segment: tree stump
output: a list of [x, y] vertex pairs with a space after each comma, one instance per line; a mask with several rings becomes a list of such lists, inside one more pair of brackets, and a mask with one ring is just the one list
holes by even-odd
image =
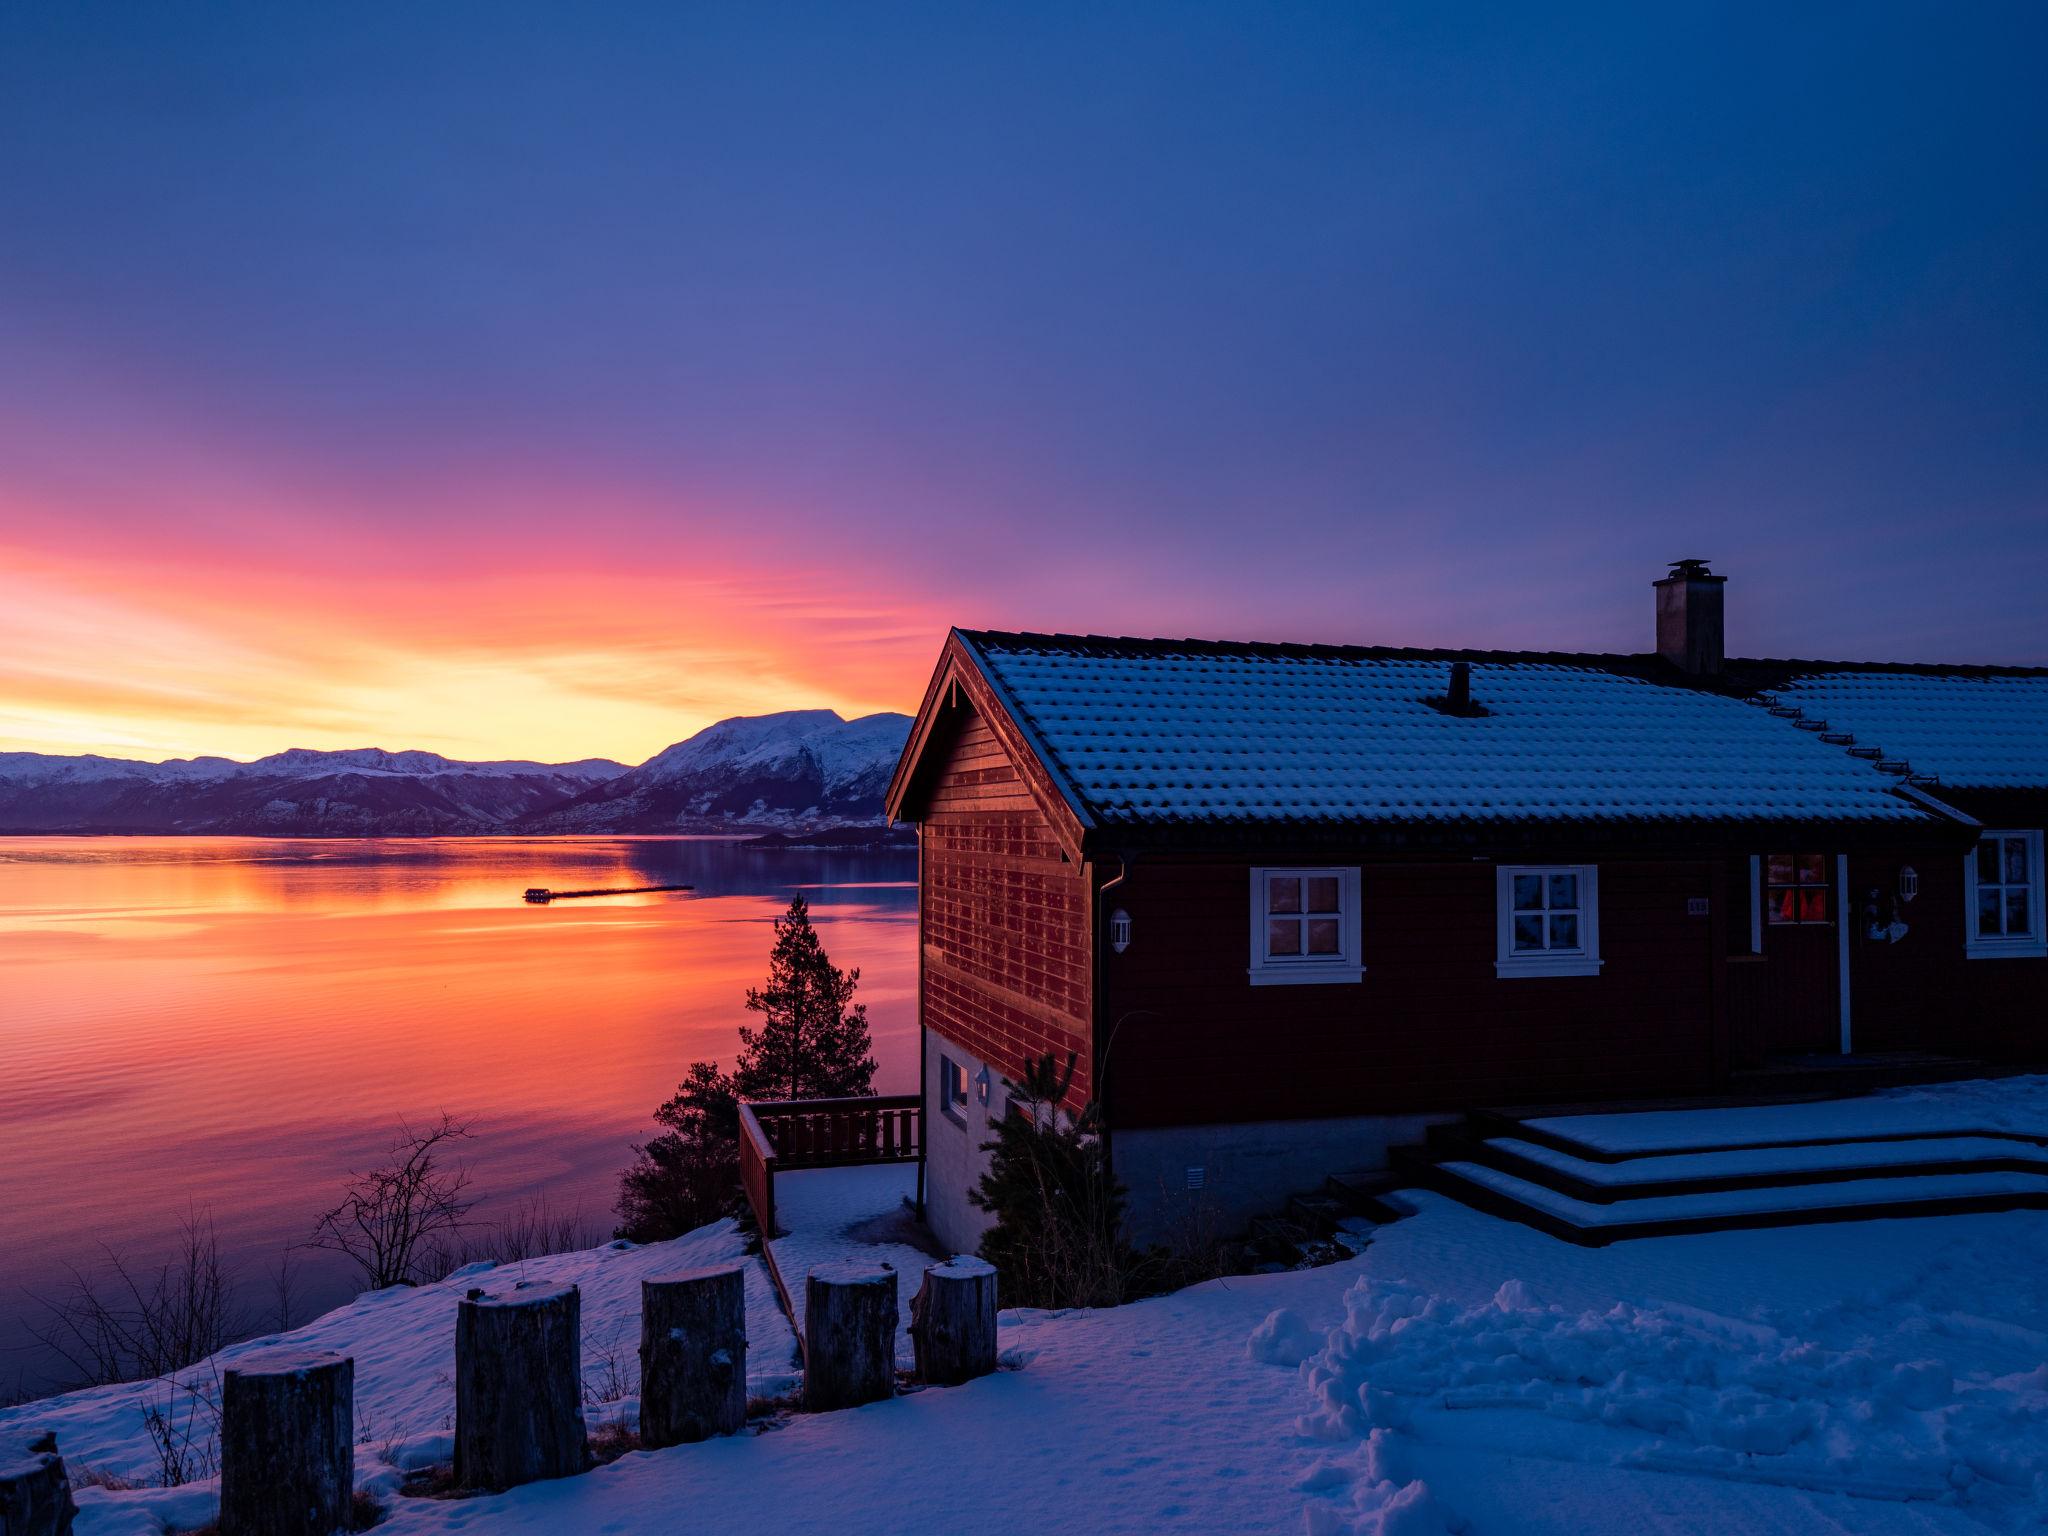
[[691, 1270], [642, 1282], [640, 1442], [652, 1449], [733, 1433], [744, 1426], [746, 1411], [746, 1330], [744, 1269], [736, 1265]]
[[893, 1394], [898, 1311], [896, 1271], [882, 1265], [849, 1261], [820, 1265], [811, 1271], [806, 1281], [804, 1407], [809, 1411], [827, 1411], [887, 1398]]
[[220, 1436], [221, 1506], [219, 1529], [223, 1536], [329, 1536], [350, 1529], [353, 1488], [353, 1360], [330, 1351], [278, 1349], [244, 1356], [222, 1373]]
[[71, 1536], [76, 1509], [67, 1472], [53, 1432], [36, 1432], [0, 1448], [0, 1536]]
[[997, 1272], [993, 1265], [974, 1257], [956, 1256], [946, 1263], [929, 1268], [911, 1305], [910, 1335], [914, 1344], [917, 1374], [921, 1380], [934, 1385], [955, 1385], [997, 1369]]
[[583, 1414], [580, 1354], [580, 1290], [575, 1286], [523, 1282], [495, 1293], [475, 1288], [458, 1305], [456, 1324], [456, 1385], [455, 1482], [467, 1490], [501, 1490], [533, 1481], [580, 1473], [591, 1465]]

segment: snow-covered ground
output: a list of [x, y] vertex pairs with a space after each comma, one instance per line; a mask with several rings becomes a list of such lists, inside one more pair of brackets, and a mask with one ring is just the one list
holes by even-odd
[[[1644, 1532], [2007, 1533], [2042, 1529], [2048, 1513], [2048, 1212], [1956, 1216], [1651, 1239], [1586, 1250], [1419, 1192], [1411, 1218], [1382, 1229], [1360, 1259], [1314, 1271], [1223, 1280], [1111, 1311], [1003, 1315], [1004, 1370], [992, 1378], [831, 1415], [798, 1415], [723, 1441], [631, 1456], [587, 1475], [473, 1500], [398, 1497], [398, 1469], [447, 1455], [453, 1303], [462, 1285], [365, 1298], [298, 1331], [303, 1342], [352, 1351], [358, 1360], [358, 1479], [386, 1502], [390, 1532], [582, 1533], [737, 1528], [819, 1533], [1004, 1532], [1039, 1523], [1094, 1532], [1498, 1533], [1502, 1536], [1638, 1536]], [[739, 1255], [739, 1237], [723, 1222], [670, 1245], [604, 1248], [529, 1264], [522, 1273], [584, 1286], [586, 1379], [604, 1379], [606, 1338], [631, 1368], [640, 1275]], [[0, 1437], [49, 1423], [73, 1464], [148, 1472], [137, 1388], [79, 1393], [0, 1415]], [[81, 1490], [83, 1536], [197, 1524], [211, 1515], [213, 1483], [174, 1492]], [[750, 1260], [750, 1379], [760, 1392], [789, 1361], [790, 1335]], [[2048, 1078], [1995, 1086], [2005, 1108], [2048, 1103]], [[630, 1395], [590, 1411], [633, 1419]], [[1956, 1098], [1985, 1097], [1988, 1085], [1957, 1085]]]
[[859, 1248], [859, 1257], [892, 1267], [898, 1274], [898, 1365], [907, 1370], [914, 1364], [914, 1350], [909, 1337], [910, 1305], [925, 1269], [944, 1258], [919, 1241], [926, 1234], [906, 1203], [914, 1194], [917, 1174], [915, 1164], [885, 1164], [876, 1166], [785, 1172], [776, 1177], [777, 1224], [786, 1231], [773, 1244], [776, 1261], [790, 1294], [798, 1329], [802, 1326], [806, 1301], [805, 1277], [817, 1265], [846, 1258], [850, 1249]]

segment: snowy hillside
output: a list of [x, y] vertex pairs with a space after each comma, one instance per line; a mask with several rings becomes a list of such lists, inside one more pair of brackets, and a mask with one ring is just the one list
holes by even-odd
[[568, 804], [527, 818], [518, 830], [537, 832], [703, 832], [735, 827], [780, 829], [877, 823], [882, 819], [882, 797], [912, 724], [906, 715], [881, 713], [847, 721], [831, 710], [805, 710], [724, 720], [659, 753], [637, 768], [590, 789]]
[[[357, 1481], [383, 1505], [382, 1531], [557, 1536], [670, 1529], [684, 1510], [693, 1529], [873, 1536], [943, 1529], [961, 1536], [1008, 1536], [1023, 1522], [1101, 1533], [1212, 1532], [1347, 1536], [1623, 1536], [1666, 1533], [2013, 1536], [2048, 1522], [2048, 1213], [2030, 1211], [1666, 1237], [1582, 1249], [1425, 1193], [1408, 1194], [1409, 1218], [1378, 1229], [1362, 1257], [1320, 1269], [1234, 1278], [1109, 1311], [1003, 1313], [999, 1373], [957, 1388], [920, 1390], [849, 1412], [759, 1415], [739, 1436], [626, 1457], [588, 1474], [474, 1499], [428, 1499], [399, 1494], [402, 1472], [449, 1456], [454, 1301], [477, 1271], [419, 1290], [372, 1293], [289, 1336], [357, 1359]], [[616, 1245], [518, 1265], [517, 1277], [582, 1286], [587, 1421], [637, 1424], [638, 1280], [648, 1274], [744, 1258], [738, 1233], [722, 1221], [668, 1245]], [[0, 1412], [0, 1444], [47, 1425], [74, 1468], [148, 1481], [155, 1464], [142, 1414], [159, 1385], [95, 1389]], [[81, 1487], [79, 1536], [149, 1535], [211, 1519], [219, 1485], [209, 1476], [178, 1489]], [[768, 1396], [791, 1382], [792, 1341], [757, 1258], [746, 1258], [749, 1388]], [[2034, 1115], [2048, 1098], [2048, 1078], [1939, 1088]]]
[[555, 765], [522, 761], [464, 762], [421, 751], [393, 752], [370, 748], [339, 751], [289, 750], [246, 763], [211, 756], [154, 763], [93, 756], [62, 757], [28, 753], [0, 753], [0, 832], [109, 832], [252, 835], [384, 835], [457, 834], [495, 831], [519, 817], [550, 809], [627, 769], [602, 758]]

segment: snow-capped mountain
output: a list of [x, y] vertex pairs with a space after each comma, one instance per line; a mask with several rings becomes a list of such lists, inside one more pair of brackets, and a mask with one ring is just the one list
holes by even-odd
[[555, 765], [523, 761], [461, 762], [423, 751], [293, 749], [245, 763], [212, 756], [155, 763], [104, 757], [0, 753], [0, 832], [255, 835], [452, 835], [500, 832], [703, 832], [729, 829], [795, 831], [879, 823], [883, 791], [909, 731], [909, 717], [883, 713], [848, 722], [827, 709], [723, 720], [632, 769], [602, 758]]
[[362, 749], [327, 752], [293, 748], [246, 764], [215, 756], [153, 763], [103, 757], [0, 753], [0, 832], [74, 832], [275, 835], [443, 835], [497, 831], [513, 820], [563, 804], [599, 782], [627, 771], [623, 765], [600, 758], [565, 764], [454, 761], [429, 752]]
[[849, 721], [830, 710], [803, 710], [724, 720], [659, 753], [639, 767], [590, 788], [565, 805], [525, 818], [516, 830], [539, 832], [700, 832], [733, 829], [803, 829], [880, 823], [882, 797], [911, 727], [909, 716], [884, 712]]

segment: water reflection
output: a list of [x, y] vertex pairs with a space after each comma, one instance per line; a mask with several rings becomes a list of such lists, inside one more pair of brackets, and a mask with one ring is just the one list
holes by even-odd
[[[836, 963], [860, 968], [886, 1092], [915, 1083], [914, 854], [761, 850], [714, 840], [616, 838], [512, 840], [17, 839], [0, 841], [0, 1050], [8, 1064], [9, 1098], [0, 1131], [0, 1349], [21, 1345], [20, 1287], [41, 1288], [100, 1243], [148, 1260], [190, 1205], [211, 1207], [225, 1241], [247, 1262], [301, 1236], [350, 1168], [373, 1158], [396, 1118], [430, 1119], [444, 1109], [476, 1117], [476, 1184], [503, 1199], [543, 1186], [554, 1200], [608, 1220], [612, 1176], [691, 1058], [731, 1059], [746, 988], [762, 979], [773, 917], [802, 889]], [[689, 883], [695, 891], [527, 905], [524, 888]], [[314, 1273], [331, 1298], [339, 1277]]]

